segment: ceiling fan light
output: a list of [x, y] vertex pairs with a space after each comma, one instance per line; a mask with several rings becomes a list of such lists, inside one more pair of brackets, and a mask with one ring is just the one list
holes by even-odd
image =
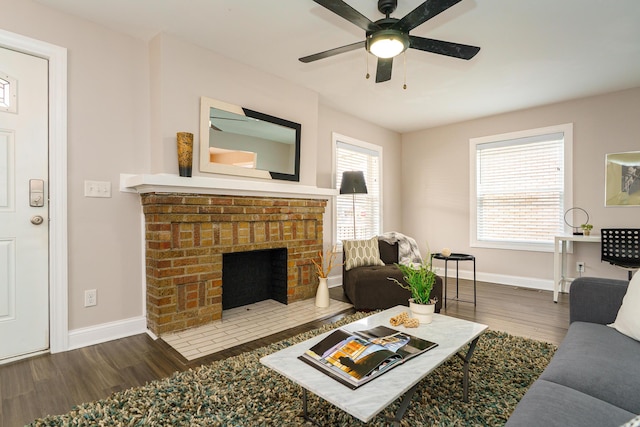
[[406, 50], [409, 46], [409, 41], [407, 35], [395, 30], [381, 30], [371, 35], [367, 40], [367, 50], [378, 58], [393, 58]]
[[380, 39], [373, 43], [370, 48], [371, 53], [380, 58], [391, 58], [396, 56], [401, 53], [404, 49], [403, 44], [398, 40], [391, 38], [386, 39]]

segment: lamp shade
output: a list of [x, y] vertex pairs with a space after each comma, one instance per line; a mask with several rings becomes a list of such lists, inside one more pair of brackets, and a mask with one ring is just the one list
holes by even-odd
[[362, 171], [345, 171], [343, 173], [340, 190], [340, 194], [367, 194], [367, 189], [365, 180], [364, 175]]

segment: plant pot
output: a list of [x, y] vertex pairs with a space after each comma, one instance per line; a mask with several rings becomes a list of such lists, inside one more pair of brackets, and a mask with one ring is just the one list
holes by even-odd
[[315, 306], [321, 308], [325, 308], [329, 307], [330, 303], [329, 293], [327, 281], [327, 278], [319, 277], [319, 283], [316, 294]]
[[591, 232], [590, 230], [584, 230], [584, 234], [585, 236], [589, 236]]
[[435, 311], [435, 303], [429, 304], [419, 304], [414, 302], [412, 297], [409, 301], [409, 305], [412, 317], [417, 318], [420, 324], [428, 324], [432, 322], [433, 315]]

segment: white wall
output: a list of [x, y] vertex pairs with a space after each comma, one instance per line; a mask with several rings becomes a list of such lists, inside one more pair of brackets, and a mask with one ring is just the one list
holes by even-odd
[[332, 132], [381, 146], [383, 150], [383, 168], [382, 172], [383, 180], [383, 231], [402, 231], [401, 200], [401, 183], [399, 179], [401, 172], [401, 135], [326, 106], [320, 105], [319, 111], [318, 156], [317, 182], [319, 187], [332, 188], [335, 184], [335, 178], [333, 172]]
[[[199, 143], [199, 97], [204, 96], [240, 105], [302, 124], [301, 184], [331, 187], [332, 181], [324, 179], [331, 167], [324, 157], [331, 153], [331, 136], [319, 139], [319, 121], [327, 134], [334, 130], [375, 143], [383, 144], [393, 171], [399, 170], [399, 135], [331, 110], [321, 115], [318, 95], [314, 92], [167, 35], [159, 35], [148, 43], [115, 32], [82, 19], [53, 10], [28, 0], [3, 0], [0, 28], [60, 46], [68, 49], [68, 150], [69, 326], [74, 346], [115, 338], [114, 333], [139, 332], [144, 313], [141, 207], [138, 195], [118, 192], [120, 173], [177, 173], [176, 131], [194, 132], [194, 143]], [[83, 194], [83, 180], [111, 181], [112, 199], [85, 198]], [[98, 305], [89, 309], [82, 306], [85, 289], [98, 289]], [[391, 172], [385, 183], [385, 191], [398, 194]], [[391, 224], [399, 224], [399, 209], [389, 215]], [[194, 174], [199, 175], [198, 150], [194, 150]], [[324, 230], [331, 230], [331, 214]], [[399, 203], [399, 196], [391, 196], [392, 203]], [[319, 169], [322, 179], [316, 179]], [[137, 329], [128, 329], [133, 323]]]
[[[382, 172], [383, 214], [383, 231], [402, 231], [400, 174], [401, 168], [401, 138], [400, 134], [372, 124], [345, 113], [320, 104], [319, 110], [318, 143], [317, 162], [318, 166], [317, 175], [318, 187], [331, 188], [335, 187], [335, 179], [333, 167], [334, 159], [332, 136], [333, 132], [373, 144], [382, 146], [383, 168]], [[327, 207], [327, 216], [331, 220], [325, 222], [324, 235], [325, 248], [329, 249], [335, 242], [333, 237], [335, 220], [334, 205], [330, 203]], [[336, 268], [330, 275], [329, 286], [341, 284], [342, 268]]]
[[[594, 226], [638, 225], [639, 208], [603, 208], [604, 154], [613, 151], [640, 150], [640, 89], [586, 99], [423, 131], [401, 136], [396, 133], [322, 105], [316, 93], [163, 34], [146, 43], [27, 0], [4, 0], [0, 23], [2, 29], [68, 48], [68, 202], [69, 230], [69, 329], [90, 333], [98, 327], [144, 316], [140, 203], [137, 195], [118, 192], [119, 173], [176, 173], [175, 132], [192, 131], [199, 142], [199, 98], [204, 95], [302, 123], [301, 184], [333, 187], [331, 131], [383, 146], [384, 230], [400, 230], [437, 249], [447, 245], [458, 251], [473, 251], [478, 257], [479, 272], [551, 279], [551, 254], [481, 250], [468, 248], [468, 138], [566, 122], [575, 122], [575, 205], [589, 210]], [[578, 257], [587, 262], [587, 272], [625, 278], [625, 273], [600, 265], [598, 248], [578, 248]], [[105, 200], [83, 197], [83, 180], [111, 181], [113, 197]], [[84, 289], [98, 289], [98, 306], [83, 308]], [[330, 244], [332, 225], [330, 214], [324, 230], [326, 246]], [[193, 165], [198, 165], [197, 149]]]
[[[140, 316], [142, 312], [140, 277], [141, 273], [141, 252], [137, 238], [140, 234], [140, 204], [138, 199], [118, 192], [119, 173], [123, 171], [143, 172], [149, 169], [148, 150], [149, 145], [148, 124], [149, 97], [147, 48], [144, 43], [126, 36], [117, 34], [86, 21], [54, 11], [27, 0], [4, 0], [0, 17], [0, 28], [67, 48], [68, 52], [68, 172], [69, 328], [73, 329]], [[83, 180], [111, 181], [113, 197], [108, 199], [84, 198]], [[83, 307], [84, 289], [98, 289], [98, 305], [90, 308]]]
[[[605, 153], [640, 150], [640, 88], [630, 90], [577, 100], [450, 125], [403, 135], [402, 154], [403, 225], [409, 234], [414, 235], [423, 248], [427, 241], [434, 252], [448, 246], [455, 252], [473, 253], [476, 257], [479, 275], [488, 280], [506, 279], [507, 283], [516, 284], [538, 279], [548, 288], [552, 287], [553, 269], [552, 253], [514, 251], [469, 247], [469, 138], [485, 136], [566, 123], [574, 123], [573, 191], [574, 205], [586, 209], [594, 226], [594, 234], [599, 234], [599, 229], [609, 227], [640, 227], [640, 207], [604, 208]], [[575, 261], [586, 261], [586, 275], [626, 278], [626, 271], [600, 263], [600, 249], [598, 244], [578, 244], [569, 262], [570, 272], [575, 275]], [[472, 266], [461, 263], [461, 269], [469, 270]]]
[[[208, 50], [189, 44], [169, 35], [160, 34], [151, 41], [152, 102], [151, 143], [152, 173], [177, 173], [176, 132], [184, 131], [194, 133], [194, 146], [200, 142], [200, 97], [204, 96], [240, 106], [302, 124], [301, 148], [300, 183], [314, 186], [316, 182], [316, 164], [315, 153], [317, 149], [318, 94], [305, 88], [290, 83], [282, 79], [228, 59]], [[209, 175], [198, 172], [199, 152], [194, 150], [194, 175]]]

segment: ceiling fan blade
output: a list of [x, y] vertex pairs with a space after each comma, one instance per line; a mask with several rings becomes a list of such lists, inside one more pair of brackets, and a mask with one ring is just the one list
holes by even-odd
[[474, 57], [479, 52], [480, 47], [473, 46], [450, 42], [414, 36], [409, 36], [410, 40], [410, 48], [412, 48], [424, 51], [462, 59], [468, 60]]
[[462, 0], [427, 0], [394, 24], [391, 28], [405, 32], [407, 32], [418, 26], [461, 1]]
[[373, 22], [356, 10], [342, 0], [312, 0], [316, 3], [326, 8], [355, 25], [366, 31], [374, 31], [382, 28]]
[[322, 59], [329, 57], [361, 48], [365, 48], [365, 42], [361, 41], [356, 43], [332, 49], [322, 52], [311, 55], [305, 57], [299, 58], [300, 62], [307, 63]]
[[387, 81], [391, 79], [392, 68], [393, 58], [378, 58], [377, 68], [376, 75], [376, 83]]

